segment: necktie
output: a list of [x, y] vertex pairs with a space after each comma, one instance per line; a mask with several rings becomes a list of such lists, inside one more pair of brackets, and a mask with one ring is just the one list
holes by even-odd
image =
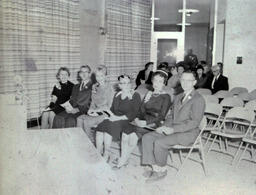
[[217, 80], [217, 77], [215, 76], [212, 82], [212, 86], [211, 84], [212, 89], [214, 89], [214, 85]]

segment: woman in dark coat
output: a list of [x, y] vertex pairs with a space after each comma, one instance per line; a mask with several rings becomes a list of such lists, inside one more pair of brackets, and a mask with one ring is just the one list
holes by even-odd
[[168, 78], [168, 73], [162, 70], [157, 70], [152, 77], [153, 87], [153, 91], [148, 91], [148, 92], [143, 100], [137, 117], [134, 121], [136, 125], [131, 128], [124, 130], [122, 135], [121, 150], [121, 156], [116, 167], [116, 168], [120, 168], [127, 164], [128, 159], [131, 153], [136, 146], [139, 138], [141, 138], [143, 134], [151, 132], [143, 127], [158, 128], [164, 120], [167, 113], [171, 105], [171, 97], [164, 91], [164, 87], [166, 82]]
[[79, 84], [77, 84], [73, 87], [72, 94], [70, 100], [61, 105], [65, 110], [54, 117], [53, 126], [53, 128], [61, 128], [76, 127], [76, 125], [77, 117], [83, 114], [87, 114], [87, 112], [90, 106], [92, 89], [92, 83], [90, 79], [90, 75], [91, 71], [90, 67], [87, 65], [80, 67], [80, 71], [78, 72], [78, 76]]
[[69, 69], [65, 67], [61, 67], [58, 71], [56, 77], [58, 81], [54, 87], [51, 96], [51, 102], [49, 106], [44, 110], [42, 114], [41, 127], [42, 129], [46, 129], [50, 128], [51, 129], [53, 124], [53, 120], [56, 114], [58, 114], [66, 109], [59, 105], [62, 104], [69, 100], [71, 95], [74, 84], [68, 80], [70, 75], [70, 73]]
[[145, 84], [152, 85], [152, 80], [151, 82], [153, 71], [152, 72], [153, 68], [153, 62], [148, 62], [145, 66], [144, 70], [141, 70], [138, 74], [136, 80], [136, 86], [135, 91], [141, 84]]
[[[139, 110], [141, 99], [140, 101], [140, 96], [138, 93], [131, 89], [131, 81], [129, 76], [125, 75], [122, 75], [118, 77], [120, 92], [116, 93], [113, 99], [112, 105], [109, 111], [110, 117], [107, 118], [96, 127], [96, 146], [99, 151], [103, 154], [104, 158], [108, 161], [110, 156], [109, 150], [111, 145], [112, 139], [119, 140], [122, 132], [131, 129], [132, 125], [130, 123], [137, 115]], [[104, 144], [104, 150], [102, 149]]]
[[207, 78], [205, 74], [204, 73], [204, 69], [202, 65], [198, 65], [196, 69], [196, 74], [197, 72], [196, 77], [197, 82], [195, 86], [194, 85], [195, 89], [201, 88], [205, 88], [206, 86]]

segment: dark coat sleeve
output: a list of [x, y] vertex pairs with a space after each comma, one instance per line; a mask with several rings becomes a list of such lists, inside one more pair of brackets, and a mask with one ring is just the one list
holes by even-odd
[[128, 110], [130, 111], [125, 114], [130, 122], [134, 120], [137, 117], [139, 110], [141, 102], [141, 100], [140, 96], [136, 91], [133, 95], [133, 99], [132, 97], [133, 100], [131, 106], [132, 107]]
[[140, 70], [136, 78], [136, 86], [139, 87], [137, 86], [141, 85], [141, 80], [145, 80], [145, 72], [143, 69], [141, 72]]

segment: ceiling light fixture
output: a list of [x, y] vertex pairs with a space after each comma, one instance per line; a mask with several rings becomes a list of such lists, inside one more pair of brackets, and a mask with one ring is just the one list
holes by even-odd
[[[154, 18], [154, 20], [160, 20], [160, 18]], [[152, 18], [151, 19], [152, 21]]]
[[[185, 9], [186, 16], [190, 16], [194, 13], [198, 13], [200, 11], [196, 9]], [[179, 13], [183, 13], [185, 11], [183, 9], [179, 9], [178, 11]]]
[[[192, 24], [190, 23], [185, 23], [185, 26], [190, 26]], [[182, 26], [182, 23], [177, 23], [176, 25]]]

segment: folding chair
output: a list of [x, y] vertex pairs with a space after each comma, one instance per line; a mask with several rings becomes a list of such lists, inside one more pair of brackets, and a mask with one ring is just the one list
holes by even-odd
[[229, 91], [225, 90], [221, 90], [216, 93], [212, 95], [216, 96], [219, 100], [219, 104], [224, 98], [228, 97], [232, 97], [232, 95]]
[[213, 95], [202, 95], [207, 105], [207, 103], [214, 103], [218, 104], [219, 101], [217, 97]]
[[[224, 139], [225, 146], [225, 150], [223, 150], [221, 142], [220, 141], [219, 146], [220, 150], [216, 150], [219, 152], [230, 155], [234, 158], [235, 158], [236, 154], [232, 154], [228, 152], [229, 146], [230, 145], [232, 144], [228, 144], [228, 139], [235, 141], [237, 141], [242, 140], [242, 139], [246, 133], [251, 127], [252, 122], [255, 116], [254, 112], [245, 108], [241, 107], [236, 107], [231, 109], [227, 112], [227, 113], [224, 119], [224, 120], [218, 129], [211, 131], [211, 134], [214, 135], [214, 138], [211, 145], [210, 146], [207, 153], [211, 151], [217, 137]], [[237, 145], [231, 145], [237, 147], [239, 146]]]
[[206, 103], [206, 106], [205, 110], [204, 115], [206, 117], [207, 121], [207, 125], [204, 131], [208, 133], [207, 139], [205, 145], [207, 145], [209, 140], [211, 136], [211, 131], [215, 129], [220, 127], [220, 118], [223, 110], [222, 105], [215, 103]]
[[244, 103], [246, 103], [251, 100], [250, 94], [248, 92], [245, 92], [243, 93], [238, 94], [238, 96], [236, 96], [244, 101]]
[[232, 108], [235, 107], [243, 107], [244, 105], [244, 104], [243, 100], [238, 97], [227, 97], [223, 99], [220, 104], [224, 107], [223, 108], [222, 117], [224, 118], [226, 112]]
[[256, 89], [255, 89], [249, 93], [250, 97], [250, 100], [252, 100], [256, 99]]
[[200, 88], [196, 90], [199, 94], [204, 95], [211, 95], [212, 93], [210, 89], [202, 88]]
[[[256, 100], [252, 100], [250, 101], [245, 104], [245, 108], [249, 109], [254, 111], [256, 115]], [[252, 124], [253, 127], [256, 127], [256, 116]]]
[[[242, 141], [238, 149], [237, 153], [237, 155], [240, 149], [244, 142], [245, 144], [246, 142], [246, 146], [245, 146], [243, 151], [235, 167], [239, 167], [238, 166], [241, 160], [245, 160], [250, 161], [256, 163], [256, 149], [253, 147], [256, 146], [256, 128], [253, 128], [255, 129], [251, 132], [249, 129], [248, 131], [244, 137], [243, 136]], [[251, 154], [250, 156], [252, 157], [248, 158], [244, 157], [245, 152], [248, 151], [248, 149]], [[251, 146], [251, 148], [248, 147]]]
[[231, 89], [230, 92], [232, 95], [232, 96], [236, 96], [242, 93], [248, 93], [248, 89], [247, 89], [243, 87], [235, 87]]
[[[188, 159], [188, 158], [194, 161], [201, 163], [204, 171], [205, 175], [207, 175], [207, 173], [204, 151], [202, 141], [202, 137], [201, 137], [207, 124], [207, 121], [205, 116], [204, 116], [200, 124], [199, 129], [200, 127], [200, 132], [194, 143], [191, 145], [190, 146], [176, 145], [169, 149], [173, 150], [171, 149], [179, 150], [180, 160], [181, 158], [181, 164], [177, 171], [176, 176], [179, 174], [182, 168]], [[200, 160], [194, 159], [190, 157], [191, 154], [194, 149], [200, 150], [199, 151], [201, 158]], [[182, 163], [182, 150], [186, 150], [189, 149], [189, 151], [185, 158], [185, 159]]]

